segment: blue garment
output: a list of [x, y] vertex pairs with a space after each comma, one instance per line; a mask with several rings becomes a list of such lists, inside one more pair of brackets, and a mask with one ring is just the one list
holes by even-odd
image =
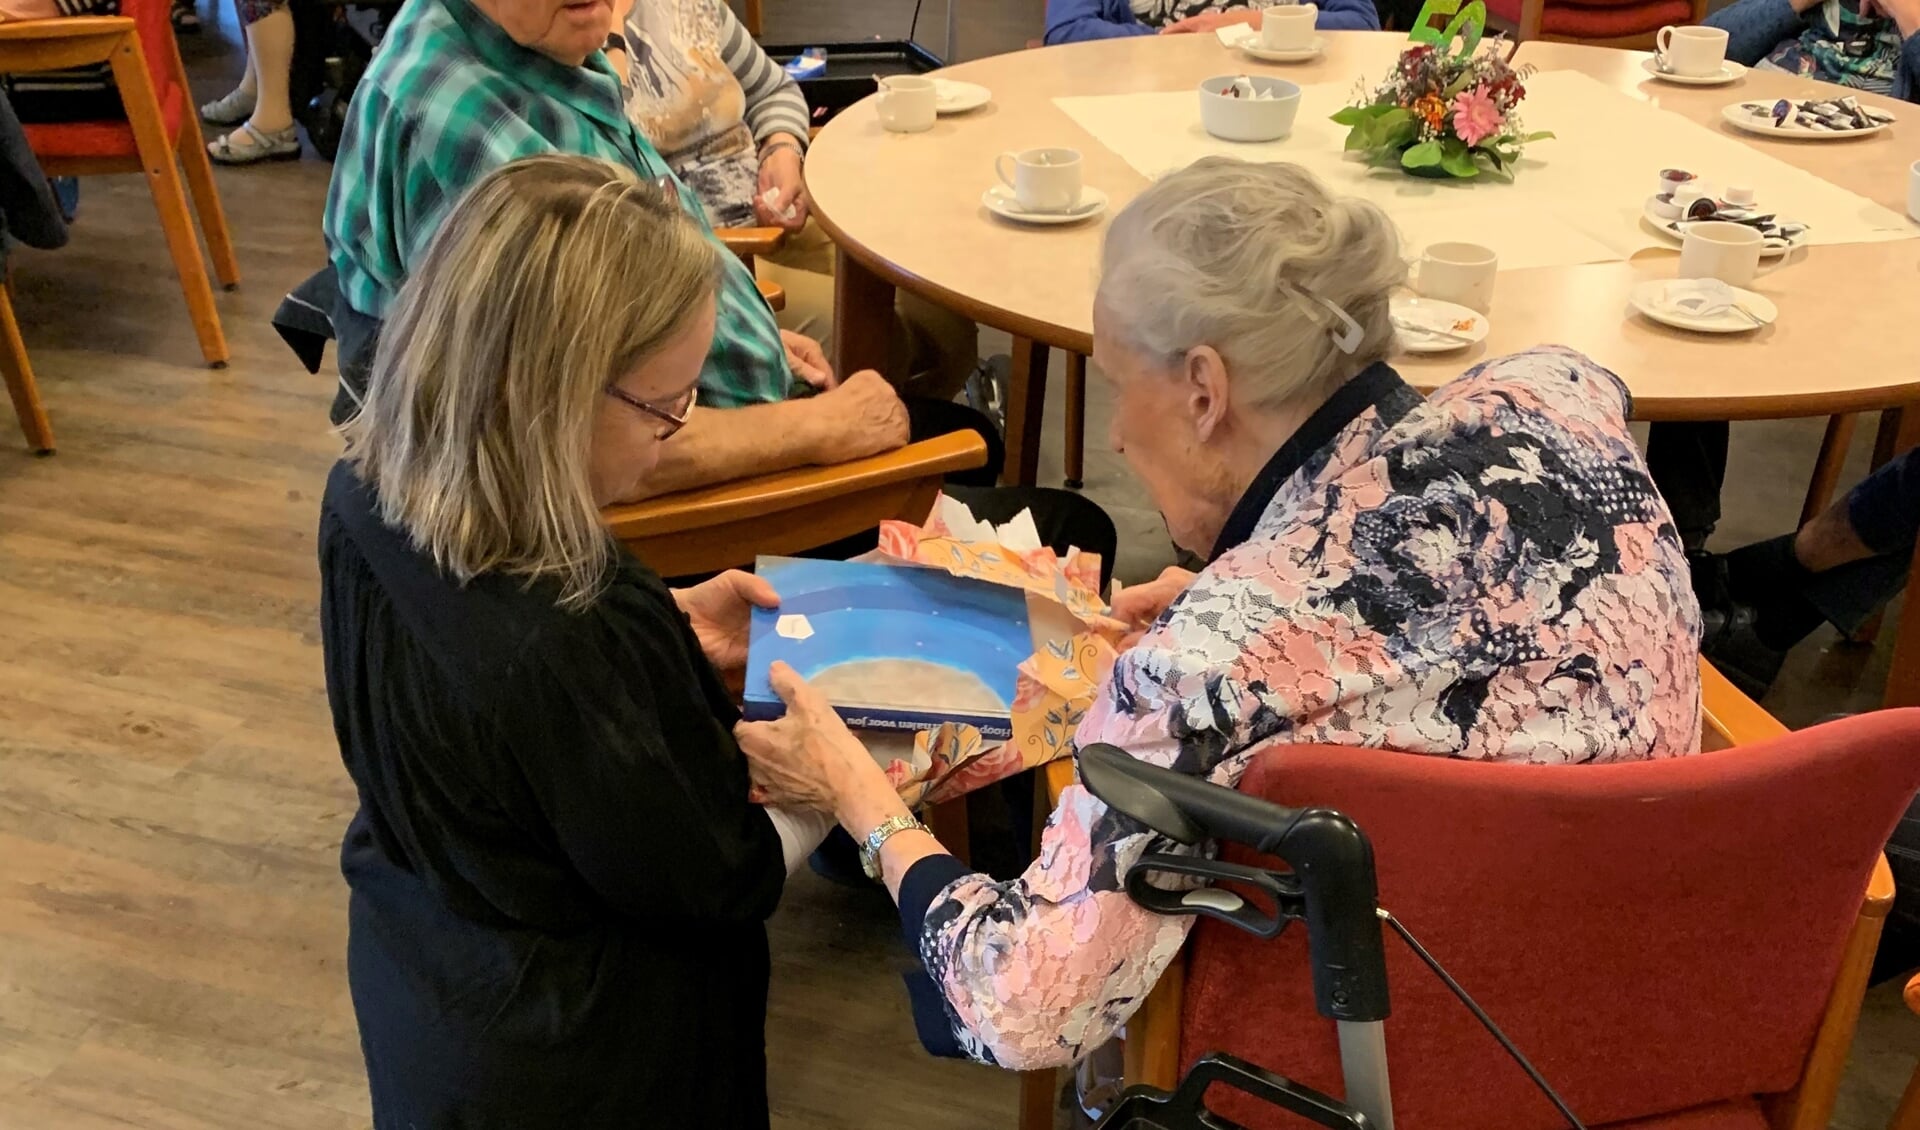
[[1811, 606], [1843, 633], [1851, 636], [1905, 587], [1920, 527], [1920, 454], [1909, 450], [1869, 475], [1850, 491], [1845, 502], [1852, 529], [1875, 556], [1817, 573], [1804, 574], [1801, 592]]
[[[1823, 18], [1818, 6], [1804, 14], [1795, 12], [1788, 0], [1737, 0], [1733, 4], [1709, 16], [1704, 23], [1729, 32], [1728, 58], [1747, 66], [1753, 66], [1768, 58], [1784, 41], [1799, 40], [1812, 22]], [[1904, 39], [1890, 94], [1897, 99], [1920, 102], [1920, 34]], [[1815, 73], [1810, 77], [1836, 82], [1840, 76]]]
[[[1045, 44], [1050, 45], [1154, 34], [1158, 30], [1138, 19], [1129, 0], [1047, 0]], [[1380, 30], [1380, 19], [1373, 0], [1322, 0], [1316, 26], [1323, 30]], [[1229, 0], [1222, 0], [1214, 6], [1218, 11], [1246, 6]]]

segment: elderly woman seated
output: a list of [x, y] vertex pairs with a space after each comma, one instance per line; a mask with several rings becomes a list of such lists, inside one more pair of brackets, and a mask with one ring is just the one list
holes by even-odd
[[[1116, 610], [1146, 630], [1120, 658], [1079, 730], [1079, 743], [1110, 742], [1147, 761], [1230, 784], [1264, 743], [1344, 743], [1471, 759], [1579, 764], [1691, 754], [1698, 749], [1697, 612], [1680, 543], [1626, 426], [1630, 398], [1617, 378], [1580, 354], [1549, 346], [1486, 362], [1424, 399], [1384, 362], [1393, 335], [1388, 296], [1406, 278], [1394, 227], [1373, 204], [1334, 197], [1298, 167], [1206, 159], [1153, 185], [1115, 218], [1107, 238], [1094, 315], [1095, 356], [1115, 399], [1111, 438], [1165, 516], [1176, 542], [1209, 559], [1200, 575], [1174, 574], [1120, 597]], [[969, 871], [910, 817], [871, 759], [806, 683], [776, 667], [789, 715], [736, 730], [759, 783], [775, 798], [832, 812], [881, 870], [929, 976], [915, 1005], [928, 1045], [1021, 1070], [1063, 1063], [1111, 1037], [1181, 945], [1189, 918], [1155, 918], [1124, 895], [1123, 874], [1150, 836], [1074, 786], [1051, 817], [1039, 858], [1021, 878], [1003, 884]]]

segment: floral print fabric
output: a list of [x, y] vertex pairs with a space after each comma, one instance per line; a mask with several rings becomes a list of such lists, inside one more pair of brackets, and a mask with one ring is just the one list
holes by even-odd
[[[1424, 401], [1396, 379], [1282, 482], [1246, 540], [1221, 552], [1137, 645], [1121, 655], [1077, 732], [1078, 745], [1108, 742], [1150, 762], [1232, 786], [1253, 753], [1275, 742], [1347, 744], [1434, 755], [1558, 765], [1691, 754], [1699, 748], [1698, 609], [1673, 523], [1628, 432], [1629, 395], [1615, 376], [1573, 350], [1545, 347], [1481, 364]], [[976, 1059], [1020, 1070], [1064, 1063], [1113, 1036], [1181, 947], [1189, 919], [1154, 917], [1125, 896], [1123, 877], [1142, 852], [1186, 850], [1117, 815], [1077, 785], [1067, 790], [1046, 828], [1040, 856], [1021, 878], [1000, 884], [976, 873], [948, 884], [925, 913], [919, 949], [962, 1049]]]

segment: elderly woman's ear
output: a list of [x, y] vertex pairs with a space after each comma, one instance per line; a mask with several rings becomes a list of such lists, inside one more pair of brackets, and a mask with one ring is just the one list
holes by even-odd
[[1214, 347], [1202, 345], [1188, 350], [1182, 363], [1190, 416], [1196, 439], [1203, 443], [1212, 439], [1227, 417], [1231, 396], [1230, 380], [1226, 360]]

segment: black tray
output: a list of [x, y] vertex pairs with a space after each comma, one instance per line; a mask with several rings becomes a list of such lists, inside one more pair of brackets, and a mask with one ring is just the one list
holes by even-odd
[[782, 66], [808, 49], [825, 49], [827, 66], [824, 73], [798, 82], [809, 107], [812, 127], [822, 126], [842, 110], [876, 91], [875, 77], [922, 74], [943, 67], [945, 62], [915, 41], [875, 39], [846, 42], [763, 46], [764, 50], [776, 64]]
[[1205, 1093], [1214, 1083], [1239, 1090], [1298, 1116], [1302, 1125], [1316, 1125], [1341, 1130], [1374, 1130], [1370, 1119], [1339, 1101], [1230, 1055], [1219, 1052], [1199, 1058], [1173, 1094], [1152, 1087], [1138, 1086], [1127, 1090], [1094, 1130], [1246, 1130], [1242, 1126], [1208, 1110], [1204, 1102]]

